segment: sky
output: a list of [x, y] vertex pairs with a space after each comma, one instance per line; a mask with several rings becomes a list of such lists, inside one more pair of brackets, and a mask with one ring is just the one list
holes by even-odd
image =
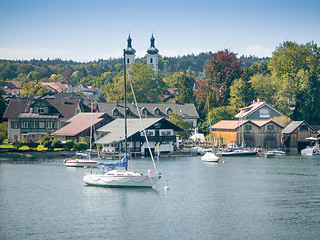
[[320, 47], [320, 0], [193, 0], [147, 0], [16, 0], [0, 0], [0, 59], [19, 60], [57, 58], [82, 62], [121, 57], [124, 49], [127, 45], [127, 39], [130, 34], [137, 57], [144, 57], [147, 49], [150, 45], [150, 38], [153, 33], [155, 40], [155, 45], [159, 50], [160, 56], [181, 56], [189, 54], [198, 54], [202, 52], [215, 52], [227, 49], [239, 55], [253, 55], [259, 57], [271, 57], [274, 50], [285, 41], [292, 41], [302, 44], [313, 41]]

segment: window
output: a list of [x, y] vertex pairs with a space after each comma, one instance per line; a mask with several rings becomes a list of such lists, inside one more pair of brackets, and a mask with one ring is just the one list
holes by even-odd
[[252, 125], [245, 125], [245, 130], [252, 130]]
[[145, 108], [147, 107], [143, 107], [141, 111], [143, 115], [147, 115], [148, 113], [147, 109]]
[[169, 106], [166, 110], [166, 111], [169, 116], [172, 112], [172, 110]]
[[119, 112], [118, 109], [114, 108], [112, 111], [113, 116], [119, 116]]
[[150, 59], [150, 63], [152, 64], [153, 63], [153, 59], [151, 57]]
[[131, 63], [130, 62], [130, 59], [128, 57], [127, 59], [127, 64]]
[[43, 122], [39, 122], [39, 128], [40, 128], [44, 129], [45, 127], [45, 123]]
[[37, 128], [38, 127], [37, 124], [38, 126], [37, 122], [31, 122], [31, 128]]
[[22, 122], [22, 128], [29, 128], [29, 122]]
[[274, 125], [268, 125], [267, 128], [267, 130], [274, 130]]
[[265, 109], [260, 109], [260, 118], [270, 118], [270, 113], [269, 109], [263, 108]]
[[300, 128], [301, 131], [307, 131], [308, 129], [307, 125], [301, 125]]
[[44, 107], [38, 107], [38, 114], [44, 114]]
[[154, 110], [154, 114], [159, 115], [160, 115], [160, 112], [159, 108], [155, 107]]

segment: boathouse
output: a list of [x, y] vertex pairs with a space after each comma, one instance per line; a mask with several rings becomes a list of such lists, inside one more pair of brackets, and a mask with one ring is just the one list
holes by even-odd
[[310, 145], [310, 140], [306, 139], [312, 137], [317, 138], [317, 131], [306, 122], [304, 121], [292, 121], [282, 132], [282, 141], [288, 151], [295, 152], [299, 152], [303, 149]]

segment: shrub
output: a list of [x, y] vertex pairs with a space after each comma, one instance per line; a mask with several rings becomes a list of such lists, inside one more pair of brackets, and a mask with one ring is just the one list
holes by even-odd
[[75, 143], [71, 140], [66, 140], [66, 142], [67, 143], [63, 144], [64, 149], [68, 151], [69, 151], [74, 147]]

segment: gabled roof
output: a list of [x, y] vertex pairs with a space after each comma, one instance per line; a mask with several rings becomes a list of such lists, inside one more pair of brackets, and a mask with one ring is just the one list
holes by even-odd
[[307, 123], [304, 121], [292, 121], [287, 127], [282, 130], [282, 133], [285, 134], [289, 134], [293, 132], [303, 123], [307, 124], [316, 134], [318, 132]]
[[80, 99], [69, 99], [65, 100], [57, 99], [46, 99], [47, 101], [61, 113], [62, 117], [68, 119], [72, 117], [76, 114], [81, 101]]
[[217, 123], [213, 125], [212, 124], [212, 129], [230, 129], [235, 130], [240, 126], [240, 122], [236, 120], [222, 120]]
[[[120, 118], [113, 121], [98, 129], [97, 132], [103, 132], [107, 133], [105, 136], [97, 140], [95, 143], [102, 144], [107, 144], [115, 142], [120, 142], [124, 140], [125, 139], [124, 132], [124, 119]], [[127, 119], [127, 138], [129, 138], [133, 135], [144, 130], [143, 129], [141, 122], [139, 118], [135, 118], [133, 119]], [[155, 124], [161, 121], [165, 121], [167, 124], [171, 125], [172, 129], [176, 130], [177, 131], [182, 131], [182, 129], [164, 118], [149, 118], [145, 119], [142, 119], [143, 124], [145, 129], [149, 128]]]
[[[104, 113], [79, 113], [73, 117], [66, 122], [70, 123], [55, 132], [51, 134], [53, 135], [58, 136], [75, 136], [78, 134], [91, 127], [91, 125], [95, 125], [103, 120]], [[92, 120], [91, 122], [91, 118], [92, 116]]]
[[14, 118], [18, 118], [19, 114], [25, 112], [28, 108], [32, 101], [31, 101], [27, 99], [14, 98], [16, 99], [11, 99], [7, 107], [3, 117], [6, 118], [10, 119]]
[[65, 89], [68, 88], [68, 84], [63, 84], [59, 82], [42, 82], [40, 83], [44, 86], [47, 86], [53, 89], [58, 92], [62, 92], [64, 88]]
[[[142, 115], [143, 118], [147, 117], [148, 118], [153, 118], [162, 117], [169, 118], [169, 115], [167, 113], [167, 109], [169, 108], [173, 111], [181, 114], [186, 119], [195, 119], [200, 118], [194, 104], [190, 103], [184, 104], [162, 103], [138, 103], [140, 111], [144, 106], [147, 110], [148, 114], [146, 115]], [[114, 118], [123, 117], [124, 111], [124, 103], [98, 103], [99, 112], [104, 112]], [[129, 109], [132, 114], [127, 117], [129, 118], [138, 118], [138, 113], [135, 104], [127, 104], [127, 108]], [[120, 114], [119, 116], [113, 116], [112, 110], [116, 108]], [[155, 108], [157, 108], [160, 110], [160, 114], [155, 114], [154, 111]]]
[[242, 108], [241, 108], [239, 113], [234, 116], [237, 118], [244, 118], [250, 115], [254, 112], [263, 107], [263, 106], [267, 106], [271, 109], [278, 113], [279, 115], [284, 116], [284, 115], [271, 106], [264, 102], [256, 101], [258, 102], [253, 102], [250, 106]]
[[281, 128], [282, 126], [272, 120], [246, 120], [242, 121], [234, 120], [221, 120], [221, 121], [213, 125], [212, 124], [212, 129], [231, 130], [235, 130], [239, 127], [248, 123], [251, 123], [259, 127], [260, 128], [267, 124], [272, 123], [280, 126]]
[[[76, 114], [81, 101], [80, 99], [69, 99], [65, 100], [59, 99], [44, 99], [40, 98], [35, 101], [31, 101], [27, 99], [23, 99], [17, 98], [11, 100], [4, 114], [4, 118], [18, 118], [18, 116], [22, 113], [30, 113], [30, 106], [32, 106], [35, 102], [40, 101], [44, 101], [46, 102], [57, 110], [58, 111], [56, 112], [51, 115], [57, 116], [57, 112], [62, 115], [60, 116], [68, 119], [72, 117]], [[28, 115], [23, 115], [23, 117], [28, 117]], [[29, 117], [34, 117], [34, 115], [30, 115]]]

